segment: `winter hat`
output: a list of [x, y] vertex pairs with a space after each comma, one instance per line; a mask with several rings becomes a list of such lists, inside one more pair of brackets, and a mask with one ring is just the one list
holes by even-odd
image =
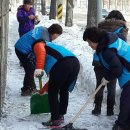
[[31, 4], [31, 0], [23, 0], [23, 4]]

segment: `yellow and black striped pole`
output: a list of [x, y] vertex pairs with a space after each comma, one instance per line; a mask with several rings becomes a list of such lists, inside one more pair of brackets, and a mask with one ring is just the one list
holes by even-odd
[[57, 17], [58, 21], [62, 22], [60, 21], [62, 21], [62, 17], [63, 5], [63, 1], [62, 0], [58, 0], [57, 5], [58, 9], [57, 10]]

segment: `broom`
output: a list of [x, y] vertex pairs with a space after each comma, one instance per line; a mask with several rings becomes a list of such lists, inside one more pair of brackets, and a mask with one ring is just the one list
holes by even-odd
[[[38, 94], [38, 92], [33, 94], [31, 97], [30, 102], [31, 115], [32, 114], [47, 113], [51, 112], [50, 111], [48, 99], [48, 94], [46, 93], [45, 92], [48, 86], [47, 85], [46, 83], [42, 89], [42, 80], [43, 72], [42, 75], [38, 77], [39, 81], [39, 86], [40, 90]], [[39, 93], [42, 92], [42, 94]]]

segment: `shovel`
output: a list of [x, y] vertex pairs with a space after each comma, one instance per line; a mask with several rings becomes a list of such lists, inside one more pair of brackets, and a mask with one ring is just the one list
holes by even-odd
[[91, 100], [92, 99], [94, 98], [97, 93], [102, 87], [103, 85], [104, 87], [104, 83], [101, 83], [92, 95], [90, 95], [90, 97], [88, 99], [78, 112], [72, 119], [69, 123], [61, 128], [55, 128], [50, 130], [88, 130], [89, 129], [84, 128], [86, 129], [81, 128], [81, 129], [80, 128], [76, 129], [73, 127], [73, 124], [80, 115], [83, 110], [84, 110]]
[[[36, 114], [45, 113], [49, 113], [50, 111], [49, 103], [48, 98], [48, 94], [43, 92], [43, 94], [42, 95], [38, 93], [35, 93], [31, 96], [30, 103], [31, 114]], [[39, 80], [39, 84], [40, 90], [44, 90], [44, 88], [42, 88], [42, 76], [44, 75], [38, 77]]]

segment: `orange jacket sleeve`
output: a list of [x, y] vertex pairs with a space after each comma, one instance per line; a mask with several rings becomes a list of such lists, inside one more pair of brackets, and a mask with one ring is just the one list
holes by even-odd
[[35, 44], [34, 47], [34, 52], [36, 55], [36, 69], [44, 69], [44, 67], [46, 56], [45, 44], [43, 42], [39, 42]]

